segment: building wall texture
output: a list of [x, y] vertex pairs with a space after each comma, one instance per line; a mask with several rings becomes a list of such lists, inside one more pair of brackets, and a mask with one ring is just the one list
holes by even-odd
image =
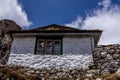
[[70, 38], [66, 37], [64, 38], [63, 39], [63, 54], [92, 54], [92, 49], [94, 48], [93, 39], [91, 38]]
[[14, 38], [14, 40], [12, 44], [11, 53], [21, 54], [25, 54], [30, 53], [34, 54], [35, 40], [37, 38], [33, 37], [22, 37], [18, 38]]
[[[93, 39], [89, 38], [78, 38], [74, 37], [76, 38], [64, 37], [63, 40], [63, 48], [62, 46], [63, 50], [63, 54], [74, 54], [72, 55], [77, 54], [91, 54], [92, 52], [93, 47], [94, 49]], [[36, 38], [34, 37], [18, 37], [20, 38], [16, 37], [18, 38], [14, 38], [14, 40], [12, 44], [11, 53], [22, 54], [34, 54], [35, 42]]]

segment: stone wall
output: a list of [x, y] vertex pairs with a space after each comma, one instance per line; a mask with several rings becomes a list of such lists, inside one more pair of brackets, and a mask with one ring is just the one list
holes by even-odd
[[22, 54], [29, 54], [27, 53], [32, 54], [30, 53], [34, 54], [35, 42], [35, 37], [18, 37], [20, 38], [16, 37], [18, 38], [15, 37], [13, 43], [12, 44], [11, 53]]
[[9, 35], [9, 31], [16, 30], [14, 31], [18, 31], [22, 29], [13, 21], [9, 20], [0, 20], [0, 64], [1, 64], [5, 65], [7, 62], [9, 57], [11, 46], [13, 40], [10, 34]]
[[[55, 68], [49, 69], [35, 69], [27, 67], [20, 66], [10, 65], [8, 66], [0, 66], [0, 73], [1, 71], [0, 76], [0, 80], [103, 80], [99, 75], [95, 75], [95, 73], [93, 71], [85, 69], [79, 69], [81, 68], [68, 70], [54, 69]], [[114, 80], [116, 80], [115, 78]]]
[[66, 37], [64, 38], [63, 39], [63, 54], [91, 54], [92, 56], [92, 50], [94, 47], [94, 46], [93, 42], [91, 38], [79, 38], [73, 37], [75, 38]]
[[120, 66], [120, 45], [119, 44], [115, 44], [113, 45], [103, 45], [97, 46], [95, 49], [94, 55], [93, 59], [94, 57], [94, 62], [97, 68], [98, 67], [101, 71], [102, 72], [113, 72], [117, 71]]
[[52, 69], [50, 68], [59, 69], [68, 70], [72, 69], [83, 68], [88, 68], [89, 63], [92, 62], [92, 55], [85, 54], [83, 55], [79, 54], [81, 55], [41, 55], [25, 54], [10, 54], [9, 60], [8, 63], [9, 64], [24, 66], [35, 68], [40, 69], [45, 69], [43, 68], [48, 69]]
[[[12, 41], [12, 39], [10, 35], [6, 33], [4, 33], [4, 35], [0, 35], [0, 64], [6, 64], [8, 60], [10, 52], [11, 45]], [[1, 30], [0, 33], [1, 34]], [[3, 36], [3, 37], [2, 38], [2, 36]]]

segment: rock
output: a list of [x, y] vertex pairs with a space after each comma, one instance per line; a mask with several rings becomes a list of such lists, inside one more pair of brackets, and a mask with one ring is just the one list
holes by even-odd
[[107, 56], [107, 52], [101, 52], [101, 56], [100, 54], [101, 58], [105, 58]]
[[77, 74], [79, 73], [75, 70], [74, 70], [70, 73], [73, 74]]
[[5, 65], [7, 62], [9, 57], [11, 46], [12, 41], [13, 41], [11, 34], [9, 34], [9, 31], [17, 30], [16, 31], [21, 30], [21, 29], [14, 21], [10, 20], [1, 20], [0, 23], [0, 64]]
[[115, 54], [112, 55], [113, 59], [118, 59], [120, 56], [120, 54], [115, 53]]
[[37, 71], [34, 73], [39, 74], [40, 74], [40, 71]]
[[94, 79], [97, 80], [102, 80], [102, 78], [96, 78], [98, 79]]
[[0, 23], [0, 30], [3, 30], [7, 32], [12, 31], [17, 31], [22, 30], [22, 28], [14, 22], [15, 21], [4, 19], [6, 20], [1, 20]]
[[112, 55], [110, 54], [108, 54], [106, 58], [107, 59], [113, 59]]
[[103, 76], [103, 80], [120, 80], [120, 76], [116, 74], [112, 74], [108, 75], [107, 74], [104, 78]]

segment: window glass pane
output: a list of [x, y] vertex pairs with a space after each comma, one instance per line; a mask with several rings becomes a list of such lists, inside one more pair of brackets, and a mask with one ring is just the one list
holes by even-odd
[[44, 49], [44, 41], [42, 40], [38, 40], [37, 49], [39, 50]]
[[44, 54], [44, 50], [37, 50], [37, 54], [42, 54], [43, 55]]
[[61, 41], [59, 40], [55, 40], [54, 43], [54, 54], [60, 54], [61, 52]]
[[44, 47], [45, 43], [44, 40], [38, 40], [37, 44], [38, 42], [37, 47], [37, 54], [44, 54]]
[[44, 48], [44, 46], [38, 44], [37, 49], [39, 50], [43, 50]]
[[55, 44], [60, 44], [61, 41], [59, 40], [55, 40]]
[[46, 40], [46, 46], [45, 51], [46, 53], [44, 54], [52, 54], [52, 48], [53, 44], [52, 40]]

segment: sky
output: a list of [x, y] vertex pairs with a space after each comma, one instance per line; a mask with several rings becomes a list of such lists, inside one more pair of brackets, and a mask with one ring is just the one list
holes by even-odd
[[0, 0], [0, 20], [4, 19], [8, 19], [13, 20], [24, 29], [29, 29], [38, 27], [52, 24], [56, 24], [68, 26], [77, 28], [82, 29], [99, 29], [103, 30], [103, 33], [99, 42], [99, 44], [120, 44], [120, 21], [120, 0]]

